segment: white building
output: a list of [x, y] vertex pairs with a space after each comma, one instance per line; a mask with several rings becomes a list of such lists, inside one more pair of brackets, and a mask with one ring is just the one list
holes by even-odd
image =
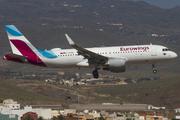
[[175, 109], [176, 114], [178, 111], [180, 114], [180, 108], [179, 108]]
[[83, 113], [87, 113], [85, 114], [89, 113], [89, 110], [84, 110]]
[[51, 119], [51, 109], [45, 109], [40, 108], [36, 109], [32, 109], [32, 112], [35, 112], [38, 116], [39, 118], [40, 116], [43, 117], [45, 119]]
[[[61, 110], [59, 114], [59, 111], [55, 110], [52, 110], [51, 113], [51, 118], [54, 117], [56, 117], [61, 114]], [[64, 113], [64, 112], [63, 111], [63, 113]]]
[[3, 103], [4, 107], [7, 107], [11, 109], [9, 110], [19, 110], [20, 108], [20, 104], [19, 104], [15, 101], [12, 100], [14, 99], [6, 99], [8, 100], [4, 100]]
[[91, 113], [89, 113], [89, 115], [93, 115], [95, 119], [100, 117], [100, 113], [98, 113], [94, 111]]
[[23, 115], [24, 114], [28, 112], [32, 112], [32, 107], [30, 106], [31, 107], [26, 106], [26, 107], [23, 108], [25, 109], [13, 110], [12, 110], [8, 107], [6, 107], [1, 110], [1, 114], [7, 115], [10, 114], [16, 114], [19, 116], [17, 117], [22, 117]]
[[145, 120], [145, 116], [143, 114], [139, 114], [139, 120]]
[[68, 113], [76, 114], [74, 113], [76, 113], [76, 109], [66, 109], [64, 110], [64, 114], [66, 117]]
[[175, 116], [176, 119], [180, 119], [180, 116]]

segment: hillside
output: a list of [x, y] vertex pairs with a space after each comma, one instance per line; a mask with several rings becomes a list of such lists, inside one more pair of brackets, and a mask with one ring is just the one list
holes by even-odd
[[[56, 0], [52, 1], [46, 0], [35, 0], [29, 1], [17, 0], [19, 1], [13, 0], [1, 0], [1, 7], [0, 11], [2, 21], [0, 25], [9, 23], [13, 24], [17, 24], [21, 23], [21, 25], [30, 24], [34, 24], [36, 25], [46, 23], [53, 25], [79, 26], [92, 27], [97, 27], [97, 22], [104, 23], [120, 23], [128, 25], [132, 25], [147, 24], [160, 27], [167, 28], [175, 28], [173, 27], [179, 28], [179, 24], [178, 19], [179, 13], [177, 9], [163, 9], [153, 6], [145, 4], [142, 4], [142, 2], [125, 1], [117, 0], [90, 0], [92, 1], [86, 0], [68, 0], [64, 2], [63, 0]], [[24, 19], [18, 19], [22, 17]], [[33, 22], [36, 20], [36, 23]]]
[[[134, 34], [150, 34], [153, 32], [160, 34], [170, 33], [174, 32], [179, 33], [180, 27], [179, 18], [180, 14], [178, 9], [163, 9], [153, 6], [140, 2], [127, 1], [115, 0], [90, 0], [92, 1], [86, 0], [69, 0], [65, 1], [61, 0], [56, 0], [52, 1], [46, 0], [35, 0], [29, 1], [17, 0], [19, 1], [13, 0], [0, 0], [0, 13], [1, 17], [0, 18], [1, 22], [0, 25], [2, 30], [5, 24], [14, 24], [18, 26], [25, 26], [30, 28], [34, 28], [38, 27], [42, 29], [53, 28], [58, 26], [62, 26], [73, 27], [77, 26], [81, 28], [99, 29], [103, 29], [105, 31], [120, 35], [123, 34], [129, 35]], [[124, 26], [113, 26], [112, 23], [118, 24], [122, 24]], [[124, 27], [120, 29], [120, 27]]]
[[134, 83], [126, 85], [113, 85], [91, 86], [77, 86], [71, 87], [63, 85], [54, 84], [46, 83], [40, 81], [32, 80], [33, 81], [19, 79], [18, 81], [10, 80], [6, 80], [0, 81], [0, 86], [1, 90], [0, 95], [0, 100], [5, 100], [3, 99], [11, 98], [17, 101], [22, 104], [50, 104], [48, 105], [62, 104], [65, 108], [70, 104], [77, 104], [78, 96], [77, 92], [79, 95], [80, 104], [93, 104], [110, 103], [108, 102], [115, 103], [120, 103], [123, 101], [124, 104], [129, 103], [152, 104], [150, 105], [165, 107], [169, 109], [174, 109], [180, 107], [179, 102], [180, 104], [180, 96], [179, 92], [180, 88], [179, 87], [180, 83], [179, 79], [180, 75], [172, 77], [168, 77], [164, 79], [159, 79], [146, 82]]
[[169, 77], [165, 79], [153, 80], [151, 81], [138, 83], [134, 84], [130, 84], [122, 86], [110, 86], [105, 88], [101, 88], [94, 90], [95, 93], [102, 94], [106, 94], [110, 97], [118, 97], [123, 99], [124, 101], [129, 102], [138, 103], [151, 104], [155, 106], [164, 106], [168, 108], [174, 109], [179, 107], [180, 100], [180, 96], [179, 91], [180, 90], [179, 85], [180, 83], [179, 78], [180, 76], [178, 75], [179, 76]]
[[[31, 0], [26, 1], [20, 0], [0, 0], [0, 44], [2, 44], [1, 54], [5, 53], [5, 51], [9, 50], [9, 44], [7, 40], [7, 36], [3, 25], [13, 24], [17, 26], [20, 30], [33, 44], [41, 49], [49, 49], [57, 47], [70, 48], [64, 36], [64, 32], [68, 34], [78, 43], [84, 47], [88, 47], [106, 45], [104, 46], [121, 45], [144, 44], [149, 44], [150, 42], [154, 44], [159, 44], [171, 47], [171, 45], [180, 45], [180, 36], [179, 9], [163, 9], [140, 2], [113, 0], [69, 0], [65, 2], [62, 0], [56, 0], [52, 1], [44, 0]], [[167, 35], [164, 37], [149, 37], [149, 35], [154, 33], [160, 35]], [[87, 40], [90, 43], [86, 44]]]
[[[47, 0], [0, 0], [0, 51], [0, 57], [1, 57], [7, 52], [11, 51], [4, 26], [6, 25], [13, 24], [26, 36], [33, 45], [39, 49], [63, 48], [71, 48], [64, 35], [66, 33], [79, 45], [83, 47], [126, 45], [134, 45], [154, 43], [166, 46], [179, 55], [180, 53], [180, 13], [178, 8], [174, 9], [162, 9], [143, 2], [139, 2], [115, 0], [55, 0], [51, 1]], [[167, 78], [165, 79], [135, 84], [129, 84], [126, 86], [99, 86], [103, 88], [96, 89], [96, 87], [73, 87], [71, 88], [59, 85], [49, 84], [37, 81], [23, 81], [15, 79], [16, 80], [4, 80], [0, 81], [0, 99], [12, 98], [22, 104], [61, 104], [65, 106], [71, 103], [77, 103], [77, 91], [79, 92], [82, 98], [80, 102], [83, 104], [110, 102], [118, 103], [122, 98], [124, 102], [146, 103], [158, 106], [165, 106], [169, 108], [175, 108], [179, 106], [179, 77], [180, 66], [179, 62], [180, 58], [179, 57], [175, 60], [167, 63], [157, 64], [158, 74], [153, 75], [151, 65], [127, 66], [127, 73], [117, 74], [104, 71], [100, 71], [100, 73], [124, 77], [134, 78], [157, 77], [163, 76]], [[76, 72], [83, 73], [92, 72], [92, 69], [82, 69], [77, 71], [77, 69], [46, 69], [46, 71], [42, 67], [33, 66], [4, 61], [0, 59], [0, 70], [20, 71], [25, 73], [39, 73], [54, 72], [62, 71], [74, 73]], [[157, 34], [159, 37], [152, 37], [151, 34]]]
[[78, 102], [78, 92], [79, 94], [79, 103], [82, 104], [100, 104], [103, 102], [113, 102], [117, 103], [121, 99], [116, 98], [112, 100], [112, 99], [107, 97], [102, 94], [96, 94], [90, 89], [98, 88], [101, 86], [92, 86], [84, 88], [78, 87], [79, 86], [72, 87], [64, 85], [47, 83], [37, 80], [26, 80], [18, 79], [20, 80], [6, 79], [1, 79], [0, 84], [0, 100], [10, 99], [9, 98], [13, 99], [19, 103], [25, 105], [57, 105], [57, 104], [61, 105], [66, 108], [67, 108], [69, 104], [77, 104]]
[[[52, 1], [44, 0], [30, 0], [26, 1], [20, 0], [0, 0], [0, 44], [2, 45], [0, 51], [0, 55], [1, 57], [7, 52], [11, 51], [4, 26], [8, 24], [12, 24], [16, 25], [19, 30], [24, 34], [33, 45], [39, 49], [45, 50], [43, 49], [62, 48], [71, 48], [66, 39], [64, 35], [66, 33], [79, 45], [83, 47], [107, 46], [124, 45], [130, 45], [149, 44], [149, 43], [162, 45], [166, 46], [180, 55], [180, 36], [179, 9], [163, 9], [153, 6], [147, 4], [143, 2], [139, 2], [115, 0], [68, 0], [65, 2], [62, 0], [56, 0]], [[157, 65], [157, 70], [166, 74], [179, 74], [180, 69], [179, 62], [179, 56], [175, 61]], [[1, 64], [2, 64], [0, 70], [9, 69], [14, 69], [20, 71], [22, 71], [37, 72], [33, 71], [35, 67], [27, 65], [22, 65], [5, 61], [0, 60]], [[127, 70], [136, 70], [140, 71], [147, 70], [145, 71], [151, 70], [151, 65], [145, 65], [141, 66], [137, 66], [127, 67]], [[149, 36], [154, 33], [160, 35], [166, 35], [163, 37], [155, 37]], [[36, 71], [41, 71], [42, 67], [36, 67]], [[120, 75], [124, 76], [124, 73]]]
[[34, 104], [38, 105], [39, 104], [47, 104], [51, 105], [58, 104], [62, 105], [61, 104], [63, 100], [61, 100], [53, 98], [39, 94], [32, 92], [29, 91], [16, 86], [6, 82], [2, 81], [0, 81], [0, 100], [3, 100], [11, 98], [17, 101], [18, 101], [18, 103], [30, 105]]

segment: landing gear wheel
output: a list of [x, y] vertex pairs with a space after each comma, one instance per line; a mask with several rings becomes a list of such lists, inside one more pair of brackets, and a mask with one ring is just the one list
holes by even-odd
[[99, 76], [98, 71], [96, 70], [94, 70], [93, 73], [94, 78], [98, 78]]
[[156, 74], [157, 72], [157, 70], [153, 70], [153, 73]]

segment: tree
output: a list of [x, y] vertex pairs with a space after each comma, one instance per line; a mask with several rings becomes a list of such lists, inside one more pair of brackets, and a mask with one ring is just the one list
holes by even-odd
[[123, 100], [121, 98], [120, 102], [120, 105], [123, 105]]
[[57, 115], [58, 120], [64, 120], [64, 116], [62, 114], [58, 116]]
[[53, 118], [50, 120], [57, 120], [57, 119], [54, 115]]
[[97, 119], [99, 120], [105, 120], [102, 114], [100, 114], [100, 118]]
[[40, 116], [37, 120], [43, 120], [43, 117]]
[[4, 100], [0, 99], [0, 103], [3, 103], [3, 101]]
[[171, 119], [173, 120], [177, 120], [179, 119], [173, 118]]
[[69, 114], [68, 118], [69, 117], [73, 117], [72, 114]]
[[24, 116], [26, 117], [22, 120], [34, 120], [30, 115], [26, 115], [28, 116]]

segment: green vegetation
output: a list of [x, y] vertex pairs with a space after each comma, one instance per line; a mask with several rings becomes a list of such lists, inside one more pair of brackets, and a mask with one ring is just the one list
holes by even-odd
[[19, 102], [17, 103], [26, 104], [32, 105], [37, 104], [47, 104], [52, 105], [57, 104], [66, 103], [66, 104], [70, 102], [63, 100], [51, 97], [46, 96], [44, 95], [29, 91], [25, 89], [23, 89], [14, 85], [8, 84], [10, 83], [0, 81], [0, 99], [4, 100], [10, 98], [14, 99], [14, 100]]
[[38, 117], [38, 119], [36, 120], [44, 120], [43, 117]]
[[[51, 119], [54, 120], [65, 120], [63, 115], [61, 114], [56, 117], [55, 116]], [[72, 115], [71, 114], [71, 116], [72, 116]]]
[[0, 81], [0, 99], [3, 100], [9, 98], [13, 99], [19, 103], [24, 104], [47, 104], [51, 105], [60, 104], [67, 108], [69, 104], [77, 104], [78, 96], [77, 96], [79, 92], [80, 104], [100, 103], [98, 104], [105, 103], [116, 103], [121, 104], [132, 103], [151, 104], [155, 106], [164, 106], [168, 108], [176, 108], [180, 101], [180, 96], [179, 92], [180, 80], [179, 82], [180, 75], [176, 75], [162, 79], [158, 79], [149, 81], [136, 83], [132, 83], [125, 85], [114, 85], [90, 86], [86, 88], [86, 86], [78, 87], [72, 87], [41, 82], [36, 81], [32, 81], [25, 80], [27, 82], [22, 83], [20, 82], [24, 80], [19, 80], [19, 83], [11, 81], [5, 80], [8, 82]]
[[105, 120], [105, 119], [101, 113], [100, 116], [98, 119], [99, 120]]
[[30, 115], [26, 115], [28, 116], [24, 116], [26, 117], [22, 120], [34, 120]]
[[165, 106], [169, 108], [175, 108], [177, 103], [179, 103], [180, 101], [179, 96], [180, 98], [179, 89], [180, 89], [179, 86], [180, 82], [179, 80], [180, 76], [178, 74], [177, 76], [165, 78], [165, 79], [154, 80], [146, 82], [142, 82], [134, 84], [123, 85], [115, 86], [111, 86], [97, 89], [93, 92], [95, 92], [99, 94], [107, 94], [112, 98], [118, 97], [123, 99], [123, 101], [135, 103], [143, 103], [150, 104], [158, 106]]

